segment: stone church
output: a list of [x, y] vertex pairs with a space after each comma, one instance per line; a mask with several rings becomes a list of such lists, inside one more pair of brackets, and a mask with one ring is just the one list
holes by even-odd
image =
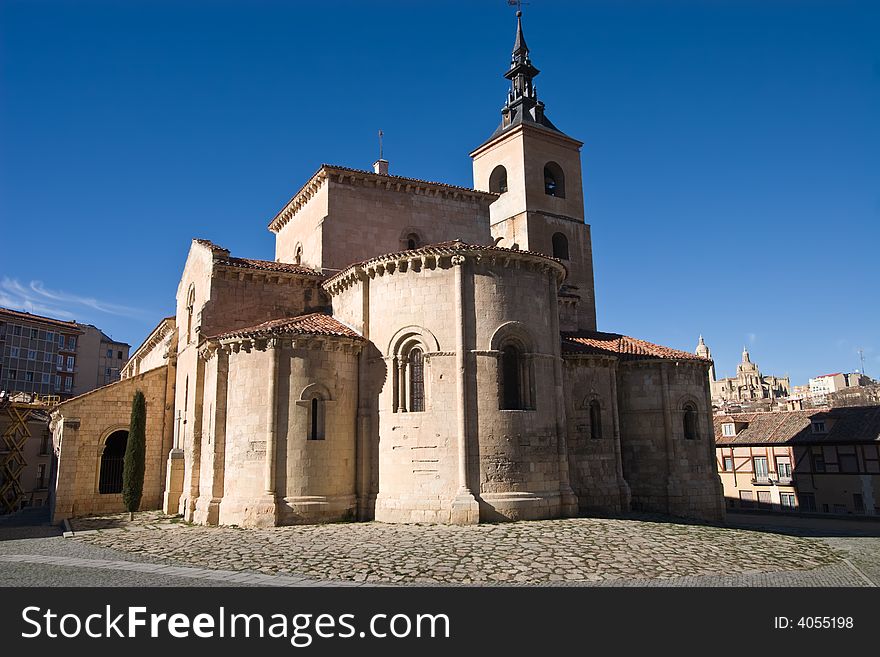
[[121, 381], [58, 405], [52, 417], [59, 462], [54, 518], [122, 510], [121, 472], [132, 394], [138, 388], [147, 396], [147, 470], [142, 508], [160, 508], [198, 523], [255, 526], [351, 520], [468, 524], [496, 520], [538, 519], [639, 510], [716, 520], [723, 518], [723, 498], [715, 461], [707, 358], [619, 334], [597, 331], [590, 227], [585, 221], [580, 155], [581, 143], [552, 124], [533, 86], [539, 72], [530, 59], [519, 15], [512, 58], [506, 74], [510, 87], [497, 130], [472, 152], [474, 189], [389, 174], [387, 161], [379, 159], [372, 172], [323, 164], [268, 224], [277, 241], [274, 261], [240, 258], [206, 239], [193, 240], [178, 289], [175, 316], [164, 318], [132, 357]]

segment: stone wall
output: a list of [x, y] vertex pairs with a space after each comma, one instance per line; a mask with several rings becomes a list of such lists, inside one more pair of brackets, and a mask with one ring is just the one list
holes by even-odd
[[[571, 486], [578, 498], [580, 511], [587, 512], [619, 513], [629, 510], [629, 487], [623, 477], [621, 455], [617, 392], [617, 360], [611, 358], [595, 356], [569, 356], [565, 360], [565, 372], [567, 436], [568, 455], [571, 474]], [[594, 401], [599, 405], [599, 423], [594, 427], [591, 416], [591, 405]]]
[[[633, 509], [714, 520], [722, 519], [724, 514], [722, 489], [715, 465], [714, 442], [706, 365], [676, 361], [624, 361], [618, 367], [619, 408], [623, 473], [631, 489]], [[684, 404], [690, 402], [696, 407], [698, 438], [688, 441], [684, 435]]]
[[52, 413], [53, 441], [58, 454], [58, 466], [54, 522], [76, 516], [124, 511], [121, 494], [100, 494], [98, 488], [102, 455], [106, 439], [116, 430], [129, 430], [133, 394], [139, 389], [144, 393], [146, 400], [146, 464], [144, 488], [140, 509], [157, 509], [161, 506], [164, 483], [164, 466], [171, 437], [170, 411], [173, 406], [173, 392], [170, 396], [169, 376], [173, 377], [173, 368], [166, 366], [103, 387], [62, 403]]

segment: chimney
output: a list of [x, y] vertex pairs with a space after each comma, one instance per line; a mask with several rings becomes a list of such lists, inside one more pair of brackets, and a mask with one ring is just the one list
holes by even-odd
[[373, 169], [374, 173], [384, 175], [389, 175], [389, 162], [386, 160], [381, 158], [373, 163]]

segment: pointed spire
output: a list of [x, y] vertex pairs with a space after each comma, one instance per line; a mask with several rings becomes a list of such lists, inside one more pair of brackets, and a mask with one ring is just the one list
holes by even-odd
[[748, 363], [750, 362], [750, 358], [749, 353], [746, 346], [744, 345], [743, 349], [742, 358], [742, 362], [744, 363]]
[[527, 56], [528, 52], [528, 48], [523, 34], [521, 18], [522, 14], [521, 10], [516, 12], [517, 20], [517, 30], [515, 42], [513, 50], [514, 59], [519, 55], [523, 55]]

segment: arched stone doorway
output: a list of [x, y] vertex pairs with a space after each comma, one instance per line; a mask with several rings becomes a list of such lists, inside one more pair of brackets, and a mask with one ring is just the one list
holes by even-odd
[[123, 480], [123, 470], [124, 458], [128, 437], [128, 430], [116, 430], [107, 437], [101, 457], [101, 462], [99, 482], [99, 494], [118, 494], [122, 492]]

